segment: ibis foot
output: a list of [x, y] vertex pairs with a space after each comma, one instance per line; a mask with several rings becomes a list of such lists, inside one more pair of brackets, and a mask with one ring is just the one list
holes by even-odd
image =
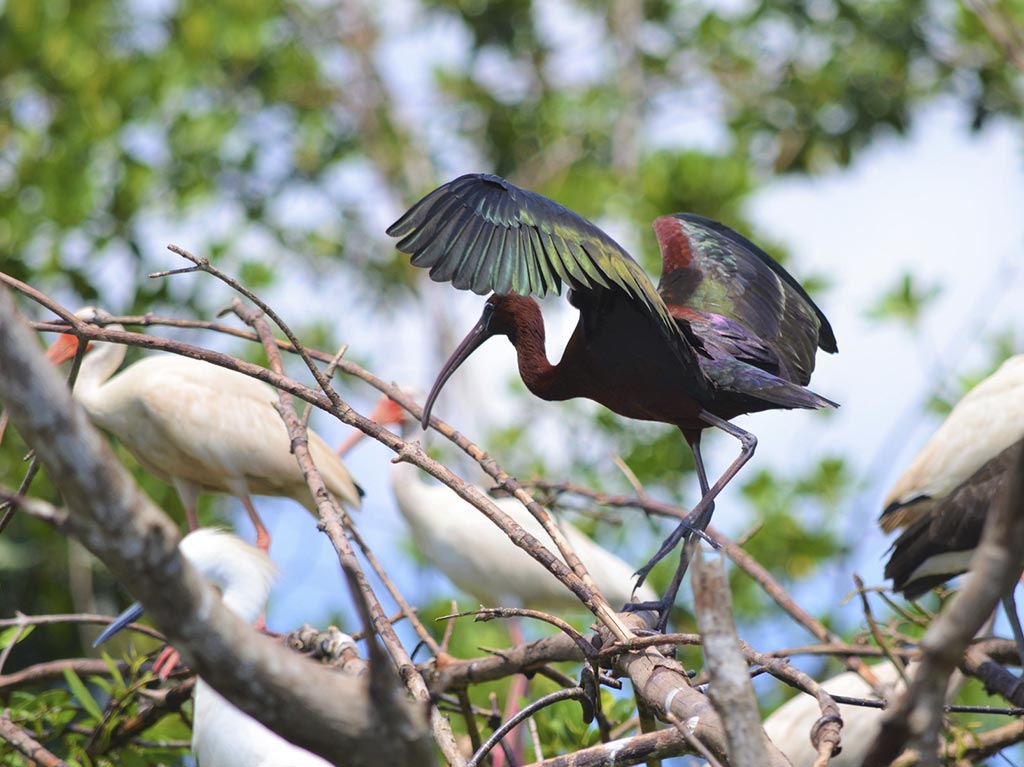
[[682, 519], [679, 524], [665, 539], [658, 550], [647, 563], [635, 572], [637, 579], [636, 587], [640, 587], [645, 581], [651, 570], [666, 556], [674, 550], [681, 540], [690, 540], [694, 537], [700, 538], [714, 548], [719, 548], [718, 544], [706, 534], [705, 529], [710, 522], [714, 509], [714, 501], [709, 501], [705, 506], [703, 498], [693, 510]]
[[627, 605], [627, 611], [637, 611], [641, 609], [652, 609], [657, 611], [659, 615], [657, 630], [664, 633], [682, 581], [690, 562], [690, 548], [695, 545], [697, 538], [703, 539], [716, 549], [720, 547], [705, 532], [715, 509], [713, 498], [706, 495], [669, 535], [649, 562], [637, 571], [637, 587], [641, 586], [653, 567], [676, 547], [680, 541], [685, 541], [680, 553], [680, 562], [662, 599], [656, 602], [640, 603], [647, 606]]

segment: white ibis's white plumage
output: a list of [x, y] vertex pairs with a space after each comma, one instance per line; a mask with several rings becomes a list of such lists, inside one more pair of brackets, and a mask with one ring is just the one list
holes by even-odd
[[[473, 506], [457, 497], [445, 486], [425, 482], [422, 472], [412, 464], [400, 461], [391, 467], [391, 482], [398, 508], [410, 526], [417, 549], [459, 589], [486, 605], [517, 604], [535, 608], [574, 609], [580, 606], [578, 599], [538, 562], [510, 541], [508, 537]], [[610, 604], [618, 606], [630, 601], [632, 596], [633, 569], [625, 561], [603, 548], [572, 525], [561, 524], [564, 534]], [[500, 509], [531, 534], [555, 551], [554, 545], [540, 524], [524, 506], [513, 498], [493, 499]], [[385, 398], [371, 416], [380, 423], [413, 426], [413, 421], [404, 410]], [[638, 601], [654, 601], [658, 597], [646, 584], [636, 594]]]
[[[329, 762], [292, 744], [231, 704], [199, 677], [195, 689], [192, 743], [193, 752], [200, 767], [331, 767]], [[277, 569], [266, 554], [231, 534], [211, 528], [201, 528], [184, 537], [179, 545], [180, 552], [202, 576], [220, 589], [225, 606], [248, 623], [255, 622], [265, 606]], [[133, 605], [111, 624], [96, 642], [104, 641], [141, 614], [141, 605]]]
[[[115, 375], [127, 352], [125, 345], [90, 341], [74, 387], [74, 397], [97, 425], [115, 435], [145, 469], [174, 485], [185, 507], [190, 529], [197, 528], [196, 503], [201, 492], [227, 493], [240, 498], [256, 526], [258, 544], [266, 551], [270, 540], [251, 501], [250, 494], [291, 497], [313, 512], [316, 507], [293, 454], [285, 425], [275, 407], [277, 392], [271, 387], [246, 375], [205, 362], [170, 354], [153, 355], [140, 360]], [[310, 453], [330, 492], [342, 503], [357, 509], [361, 493], [344, 464], [319, 436], [309, 431]], [[57, 364], [74, 356], [78, 342], [75, 336], [64, 333], [50, 349], [49, 355]], [[90, 307], [77, 312], [86, 321], [98, 316], [99, 310]]]
[[[818, 701], [810, 695], [799, 693], [774, 711], [764, 722], [764, 729], [770, 739], [787, 757], [794, 767], [813, 767], [817, 756], [810, 739], [811, 728], [822, 715]], [[831, 758], [828, 763], [829, 767], [860, 767], [875, 739], [884, 713], [884, 709], [838, 703], [843, 722], [841, 733], [841, 753]], [[819, 684], [831, 695], [872, 700], [884, 700], [892, 702], [906, 689], [897, 669], [891, 662], [885, 661], [871, 666], [870, 670], [876, 679], [883, 697], [879, 696], [860, 674], [851, 671], [843, 672]], [[953, 676], [946, 692], [946, 702], [955, 700], [967, 678], [957, 672]], [[907, 667], [908, 678], [913, 678], [918, 664], [911, 662]]]
[[1006, 360], [997, 371], [974, 387], [952, 410], [946, 419], [895, 484], [885, 501], [880, 524], [885, 531], [906, 526], [922, 516], [935, 501], [948, 495], [961, 485], [991, 459], [1024, 437], [1024, 355], [1017, 355]]
[[[810, 736], [812, 727], [822, 714], [818, 701], [811, 696], [800, 693], [773, 712], [764, 722], [764, 728], [769, 738], [789, 759], [794, 767], [813, 767], [817, 754], [811, 743]], [[843, 724], [841, 732], [841, 753], [829, 761], [829, 767], [859, 767], [873, 742], [884, 713], [882, 709], [851, 705], [839, 704]], [[880, 700], [867, 682], [857, 673], [848, 671], [822, 682], [821, 686], [831, 695]], [[884, 662], [870, 667], [889, 701], [904, 687], [897, 670], [892, 663]]]

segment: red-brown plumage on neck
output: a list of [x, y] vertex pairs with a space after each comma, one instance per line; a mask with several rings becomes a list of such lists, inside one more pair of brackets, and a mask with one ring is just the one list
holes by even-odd
[[518, 366], [521, 378], [529, 390], [536, 396], [549, 401], [560, 401], [584, 395], [579, 386], [572, 383], [573, 377], [567, 375], [561, 364], [551, 365], [546, 354], [546, 334], [544, 322], [539, 306], [533, 299], [513, 294], [493, 295], [489, 300], [494, 310], [488, 328], [494, 335], [505, 335], [516, 349]]

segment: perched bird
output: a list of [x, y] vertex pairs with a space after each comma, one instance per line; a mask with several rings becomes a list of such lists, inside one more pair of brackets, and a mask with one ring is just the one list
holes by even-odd
[[989, 512], [1000, 499], [1007, 485], [1017, 443], [1005, 449], [987, 462], [951, 492], [937, 499], [906, 528], [892, 546], [890, 558], [885, 568], [885, 577], [893, 580], [893, 592], [902, 593], [909, 599], [917, 599], [933, 588], [966, 571], [974, 551], [978, 545]]
[[[626, 417], [674, 424], [681, 430], [693, 453], [703, 499], [640, 573], [641, 578], [691, 530], [708, 525], [714, 498], [752, 455], [757, 439], [728, 420], [738, 415], [771, 409], [832, 408], [836, 404], [804, 388], [814, 367], [816, 350], [838, 351], [830, 322], [802, 288], [778, 263], [747, 239], [722, 224], [691, 214], [664, 215], [653, 222], [662, 255], [662, 279], [656, 290], [645, 272], [619, 244], [588, 220], [549, 199], [493, 175], [473, 174], [454, 179], [425, 196], [388, 229], [399, 250], [412, 255], [411, 264], [430, 269], [430, 278], [481, 294], [492, 292], [481, 318], [440, 371], [424, 410], [424, 427], [435, 399], [447, 379], [476, 348], [493, 335], [505, 335], [516, 348], [520, 374], [529, 391], [543, 399], [556, 401], [585, 396]], [[546, 360], [544, 322], [534, 296], [560, 292], [562, 281], [569, 285], [569, 302], [580, 311], [579, 322], [557, 365]], [[701, 431], [714, 425], [741, 440], [741, 454], [710, 487], [700, 452]], [[675, 592], [661, 604], [664, 621]]]
[[[581, 605], [577, 597], [555, 579], [548, 570], [509, 540], [507, 536], [480, 512], [441, 484], [428, 484], [419, 468], [407, 462], [398, 462], [391, 466], [391, 484], [399, 510], [409, 525], [417, 548], [427, 560], [461, 590], [485, 605], [515, 604], [540, 609], [579, 609]], [[621, 605], [632, 599], [632, 567], [569, 524], [562, 524], [562, 531], [611, 605]], [[494, 503], [524, 529], [553, 549], [553, 544], [541, 525], [519, 501], [513, 498], [496, 498]], [[411, 425], [410, 415], [389, 398], [383, 397], [369, 417], [383, 425]], [[356, 431], [338, 450], [343, 455], [365, 435]], [[636, 595], [644, 600], [657, 598], [650, 586], [642, 586]]]
[[[185, 508], [190, 530], [198, 528], [196, 508], [200, 492], [228, 493], [240, 498], [256, 529], [258, 547], [268, 552], [271, 539], [251, 500], [250, 494], [290, 497], [315, 513], [315, 505], [292, 451], [286, 427], [275, 407], [278, 393], [271, 387], [243, 374], [201, 361], [171, 354], [148, 356], [114, 375], [125, 358], [125, 345], [90, 341], [72, 393], [94, 423], [114, 435], [147, 471], [173, 484]], [[359, 508], [362, 493], [342, 462], [318, 435], [309, 431], [309, 449], [330, 493], [350, 508]], [[56, 365], [74, 357], [79, 341], [75, 335], [61, 334], [47, 354]], [[76, 313], [87, 322], [102, 319], [103, 311], [89, 306]]]
[[[199, 767], [332, 767], [328, 761], [292, 744], [234, 706], [200, 678], [196, 682], [193, 715], [192, 748]], [[217, 529], [200, 528], [185, 536], [179, 544], [179, 551], [202, 576], [220, 589], [225, 606], [249, 624], [255, 622], [265, 606], [277, 570], [266, 554], [231, 534]], [[123, 612], [97, 639], [94, 646], [104, 642], [142, 614], [142, 605], [136, 603]]]
[[1009, 358], [990, 376], [979, 383], [961, 399], [897, 481], [885, 500], [879, 524], [886, 532], [909, 525], [927, 513], [930, 508], [965, 482], [987, 462], [1024, 437], [1024, 354]]
[[[988, 512], [1002, 495], [1016, 452], [1013, 447], [1024, 439], [1024, 354], [1008, 358], [994, 373], [975, 386], [957, 404], [896, 483], [886, 499], [879, 525], [887, 532], [903, 526], [908, 529], [895, 541], [884, 575], [893, 580], [894, 590], [913, 600], [965, 570], [979, 542]], [[1024, 638], [1011, 589], [1001, 599], [1023, 661]]]

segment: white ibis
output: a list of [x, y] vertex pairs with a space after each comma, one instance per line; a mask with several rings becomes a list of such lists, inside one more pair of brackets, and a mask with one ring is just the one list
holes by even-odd
[[[426, 483], [418, 467], [400, 461], [391, 468], [391, 483], [399, 509], [411, 528], [417, 548], [429, 562], [446, 575], [453, 584], [482, 603], [491, 605], [515, 603], [538, 608], [579, 609], [580, 601], [539, 563], [510, 541], [506, 535], [475, 508], [455, 495], [445, 486]], [[615, 606], [631, 600], [632, 568], [623, 560], [605, 549], [570, 524], [562, 524], [563, 532], [607, 600]], [[540, 524], [520, 502], [512, 498], [498, 498], [493, 501], [521, 526], [540, 540], [550, 544], [550, 540]], [[405, 428], [413, 425], [410, 415], [385, 396], [370, 416], [381, 425], [400, 424]], [[364, 435], [354, 433], [338, 450], [343, 455]], [[655, 598], [654, 591], [645, 585], [639, 589], [637, 596], [644, 600]]]
[[948, 495], [967, 480], [987, 462], [1024, 437], [1024, 355], [1018, 355], [1008, 359], [990, 376], [979, 383], [961, 399], [895, 484], [885, 500], [880, 525], [887, 532], [910, 524], [923, 515], [940, 499]]
[[[894, 589], [913, 599], [967, 569], [968, 562], [979, 541], [988, 511], [1000, 497], [1015, 444], [1024, 439], [1024, 354], [1008, 358], [992, 375], [982, 381], [960, 400], [897, 482], [887, 498], [880, 524], [886, 532], [900, 526], [908, 528], [895, 543], [884, 574], [894, 580]], [[1019, 649], [1024, 661], [1024, 635], [1017, 617], [1012, 589], [1001, 598]]]
[[[315, 513], [315, 504], [292, 452], [286, 427], [274, 406], [278, 398], [274, 388], [245, 375], [209, 363], [171, 354], [148, 356], [114, 375], [126, 356], [125, 345], [94, 341], [88, 343], [73, 393], [95, 424], [115, 435], [146, 470], [173, 484], [184, 506], [190, 530], [198, 528], [196, 505], [201, 492], [227, 493], [239, 497], [256, 529], [258, 547], [268, 552], [271, 538], [251, 501], [250, 494], [290, 497]], [[341, 460], [319, 436], [309, 430], [309, 449], [329, 491], [341, 502], [353, 508], [359, 508], [361, 492]], [[75, 356], [78, 345], [77, 336], [62, 333], [47, 354], [57, 365]], [[101, 318], [102, 310], [87, 306], [76, 314], [88, 322]]]
[[[328, 761], [292, 744], [234, 706], [200, 678], [196, 682], [193, 716], [192, 750], [200, 767], [332, 767]], [[249, 624], [255, 622], [265, 606], [277, 569], [265, 553], [227, 532], [209, 528], [200, 528], [185, 536], [179, 544], [179, 551], [200, 574], [221, 590], [224, 605]], [[95, 641], [97, 646], [142, 614], [141, 604], [136, 603], [123, 612]]]

